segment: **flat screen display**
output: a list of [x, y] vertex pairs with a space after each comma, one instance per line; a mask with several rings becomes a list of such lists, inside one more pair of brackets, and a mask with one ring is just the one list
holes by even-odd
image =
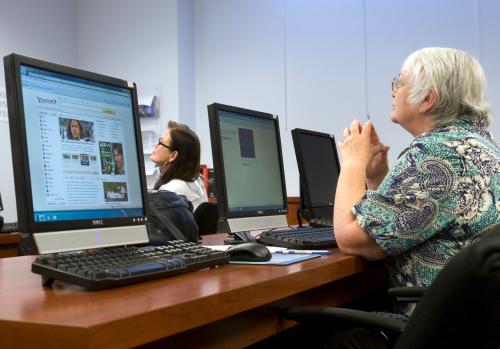
[[293, 129], [292, 134], [300, 176], [301, 186], [302, 204], [304, 209], [327, 208], [323, 215], [332, 217], [335, 194], [340, 169], [334, 137], [329, 134], [306, 130], [298, 129]]
[[88, 80], [21, 64], [20, 71], [29, 167], [33, 205], [33, 222], [43, 222], [144, 216], [138, 158], [137, 154], [131, 90]]
[[236, 217], [253, 217], [267, 215], [285, 214], [287, 210], [287, 204], [278, 120], [271, 114], [241, 108], [218, 104], [211, 104], [209, 108], [209, 115], [214, 162], [215, 176], [217, 183], [217, 197], [220, 215], [227, 218]]

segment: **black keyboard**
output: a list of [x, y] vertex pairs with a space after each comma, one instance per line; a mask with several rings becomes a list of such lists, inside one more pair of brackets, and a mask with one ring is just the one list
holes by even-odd
[[230, 256], [224, 251], [216, 251], [193, 243], [175, 240], [161, 246], [152, 246], [140, 247], [134, 246], [105, 248], [90, 250], [52, 254], [39, 256], [32, 264], [32, 272], [44, 276], [44, 286], [50, 286], [54, 280], [58, 280], [77, 285], [93, 290], [115, 287], [193, 271], [204, 268], [227, 264]]
[[294, 228], [282, 230], [274, 230], [266, 231], [260, 234], [260, 241], [264, 243], [280, 247], [299, 249], [319, 249], [333, 247], [337, 246], [334, 236], [332, 227], [324, 228], [304, 227], [302, 228]]
[[17, 222], [6, 222], [8, 223], [4, 223], [3, 227], [1, 229], [0, 233], [6, 233], [17, 232], [19, 231], [19, 227]]

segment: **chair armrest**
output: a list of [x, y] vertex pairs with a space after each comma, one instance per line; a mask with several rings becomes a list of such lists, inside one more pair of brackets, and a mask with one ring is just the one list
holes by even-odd
[[310, 322], [317, 322], [338, 321], [343, 323], [341, 324], [349, 323], [356, 326], [372, 328], [394, 332], [398, 334], [402, 333], [406, 325], [404, 322], [394, 319], [386, 317], [380, 314], [372, 313], [358, 310], [342, 308], [322, 307], [294, 307], [290, 308], [282, 309], [283, 316], [287, 319], [296, 321], [301, 323]]
[[424, 294], [428, 287], [418, 286], [416, 287], [400, 287], [390, 288], [388, 291], [388, 295], [395, 298], [397, 302], [406, 303], [414, 303], [418, 302], [423, 298]]

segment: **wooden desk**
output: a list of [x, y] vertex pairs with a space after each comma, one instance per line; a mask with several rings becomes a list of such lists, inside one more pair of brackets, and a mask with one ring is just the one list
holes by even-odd
[[[382, 278], [383, 272], [379, 265], [367, 264], [357, 257], [344, 255], [334, 249], [334, 254], [287, 266], [265, 266], [229, 265], [114, 289], [92, 292], [73, 286], [56, 282], [52, 289], [42, 289], [39, 276], [29, 271], [33, 256], [14, 257], [0, 260], [0, 343], [2, 348], [125, 348], [143, 345], [147, 347], [220, 348], [242, 347], [256, 342], [294, 325], [293, 322], [282, 320], [277, 311], [277, 306], [306, 304], [327, 305], [338, 305], [369, 289]], [[219, 234], [206, 237], [211, 242], [220, 241], [223, 236]]]
[[3, 233], [1, 234], [0, 235], [0, 258], [17, 256], [17, 252], [19, 243], [21, 239], [21, 234], [19, 233]]

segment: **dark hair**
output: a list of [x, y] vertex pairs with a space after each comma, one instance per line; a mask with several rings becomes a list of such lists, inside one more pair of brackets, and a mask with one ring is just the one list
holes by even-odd
[[119, 143], [113, 143], [112, 149], [113, 155], [114, 156], [115, 149], [120, 155], [123, 155], [122, 145]]
[[174, 161], [164, 165], [164, 171], [159, 179], [155, 184], [154, 189], [157, 190], [163, 185], [174, 179], [179, 179], [188, 182], [194, 181], [198, 178], [200, 171], [200, 143], [197, 135], [186, 125], [171, 121], [167, 124], [170, 130], [171, 142], [171, 151], [177, 151], [178, 153], [176, 158]]
[[83, 133], [84, 131], [82, 125], [80, 121], [76, 119], [70, 119], [68, 120], [67, 129], [67, 138], [71, 140], [74, 139], [71, 133], [71, 127], [72, 121], [76, 121], [79, 127], [80, 131], [80, 139], [83, 139], [84, 137]]

